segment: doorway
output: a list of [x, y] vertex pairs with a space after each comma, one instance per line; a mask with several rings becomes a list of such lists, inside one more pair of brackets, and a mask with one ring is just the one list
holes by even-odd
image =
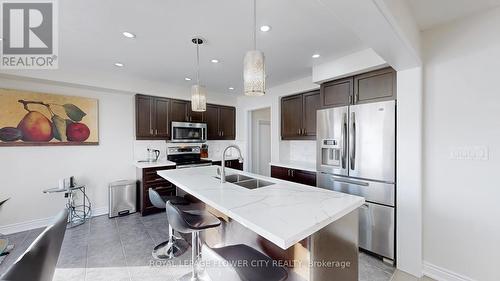
[[261, 109], [255, 110], [251, 112], [252, 125], [251, 134], [252, 141], [251, 142], [251, 153], [252, 163], [251, 172], [257, 174], [265, 176], [270, 176], [270, 168], [269, 164], [271, 160], [271, 113], [270, 108]]

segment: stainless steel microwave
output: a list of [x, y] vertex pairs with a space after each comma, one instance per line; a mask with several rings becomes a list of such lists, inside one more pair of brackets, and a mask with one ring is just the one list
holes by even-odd
[[207, 138], [207, 124], [203, 123], [176, 122], [172, 122], [171, 127], [172, 132], [171, 133], [171, 142], [182, 143], [197, 143], [206, 142]]

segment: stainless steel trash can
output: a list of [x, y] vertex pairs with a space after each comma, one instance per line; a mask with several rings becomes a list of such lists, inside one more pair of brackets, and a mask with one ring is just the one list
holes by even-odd
[[126, 215], [137, 212], [137, 181], [133, 180], [119, 180], [109, 184], [109, 218]]

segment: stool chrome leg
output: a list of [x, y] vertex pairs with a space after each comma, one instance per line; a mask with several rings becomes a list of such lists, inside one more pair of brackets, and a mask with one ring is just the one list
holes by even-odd
[[189, 244], [185, 240], [181, 238], [175, 237], [174, 232], [172, 228], [169, 223], [169, 240], [163, 242], [155, 247], [151, 255], [156, 259], [161, 259], [163, 260], [168, 259], [172, 259], [180, 256], [186, 252], [189, 248]]
[[197, 231], [192, 233], [192, 272], [189, 273], [181, 277], [178, 281], [211, 281], [211, 279], [205, 271], [201, 263], [201, 249], [202, 245], [199, 236], [199, 231]]

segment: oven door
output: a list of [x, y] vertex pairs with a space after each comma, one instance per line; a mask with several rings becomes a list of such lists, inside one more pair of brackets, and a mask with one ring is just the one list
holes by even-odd
[[176, 122], [172, 122], [172, 132], [171, 137], [172, 135], [171, 141], [179, 143], [198, 143], [206, 141], [207, 133], [207, 125], [204, 123], [196, 123]]

